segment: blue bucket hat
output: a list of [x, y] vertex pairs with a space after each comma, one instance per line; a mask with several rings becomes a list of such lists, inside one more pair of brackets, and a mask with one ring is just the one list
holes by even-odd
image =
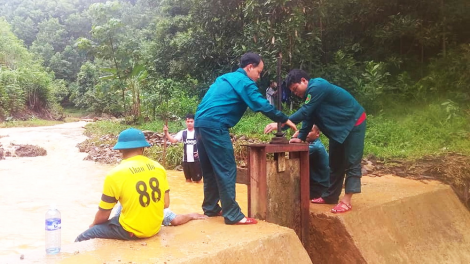
[[152, 146], [147, 142], [145, 136], [141, 130], [133, 128], [130, 128], [123, 131], [119, 134], [118, 141], [114, 147], [113, 148], [114, 150], [129, 149], [140, 148], [144, 147], [148, 147]]

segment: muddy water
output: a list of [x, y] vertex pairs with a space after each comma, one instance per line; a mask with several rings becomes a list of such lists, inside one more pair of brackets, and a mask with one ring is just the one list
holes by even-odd
[[[76, 145], [86, 139], [83, 133], [86, 122], [76, 122], [47, 127], [27, 128], [0, 128], [0, 141], [7, 149], [11, 142], [18, 144], [30, 144], [40, 146], [47, 150], [47, 155], [40, 157], [8, 157], [4, 160], [0, 160], [0, 255], [21, 254], [30, 250], [44, 250], [44, 214], [51, 203], [56, 204], [62, 215], [62, 245], [72, 243], [78, 234], [87, 229], [95, 214], [101, 195], [103, 181], [106, 173], [113, 166], [95, 163], [91, 161], [84, 161], [85, 153], [80, 153]], [[181, 172], [175, 171], [168, 171], [168, 178], [171, 189], [170, 193], [171, 209], [177, 213], [201, 212], [201, 205], [203, 197], [202, 184], [186, 183]], [[247, 200], [246, 185], [237, 185], [237, 200], [246, 214]]]

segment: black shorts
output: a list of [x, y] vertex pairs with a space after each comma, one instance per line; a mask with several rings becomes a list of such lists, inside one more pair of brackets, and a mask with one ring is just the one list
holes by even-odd
[[183, 170], [185, 177], [187, 180], [190, 179], [193, 181], [200, 181], [202, 178], [202, 174], [199, 160], [192, 162], [183, 162], [182, 167], [183, 165]]

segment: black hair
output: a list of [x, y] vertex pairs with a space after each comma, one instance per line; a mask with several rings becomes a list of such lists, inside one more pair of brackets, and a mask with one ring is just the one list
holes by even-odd
[[186, 119], [194, 119], [195, 117], [195, 115], [191, 113], [189, 113], [186, 115]]
[[301, 82], [301, 78], [305, 78], [308, 82], [310, 80], [310, 76], [304, 71], [299, 69], [294, 69], [290, 71], [286, 77], [285, 81], [286, 83], [286, 87], [288, 88], [294, 83], [299, 83]]
[[240, 66], [241, 68], [245, 68], [247, 65], [251, 64], [255, 67], [259, 66], [258, 65], [262, 60], [261, 56], [258, 54], [251, 52], [250, 52], [243, 54], [240, 60]]

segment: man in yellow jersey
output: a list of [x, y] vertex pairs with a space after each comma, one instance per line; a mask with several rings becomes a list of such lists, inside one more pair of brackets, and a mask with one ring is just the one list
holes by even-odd
[[[123, 159], [120, 164], [109, 172], [105, 179], [101, 200], [94, 220], [89, 229], [78, 236], [75, 242], [98, 238], [129, 240], [151, 237], [159, 232], [164, 218], [164, 208], [168, 208], [170, 203], [168, 182], [165, 169], [157, 162], [143, 156], [144, 148], [150, 146], [141, 130], [130, 128], [121, 132], [113, 149], [118, 150], [122, 153]], [[108, 219], [114, 206], [119, 201], [122, 206], [122, 211], [118, 216]]]

